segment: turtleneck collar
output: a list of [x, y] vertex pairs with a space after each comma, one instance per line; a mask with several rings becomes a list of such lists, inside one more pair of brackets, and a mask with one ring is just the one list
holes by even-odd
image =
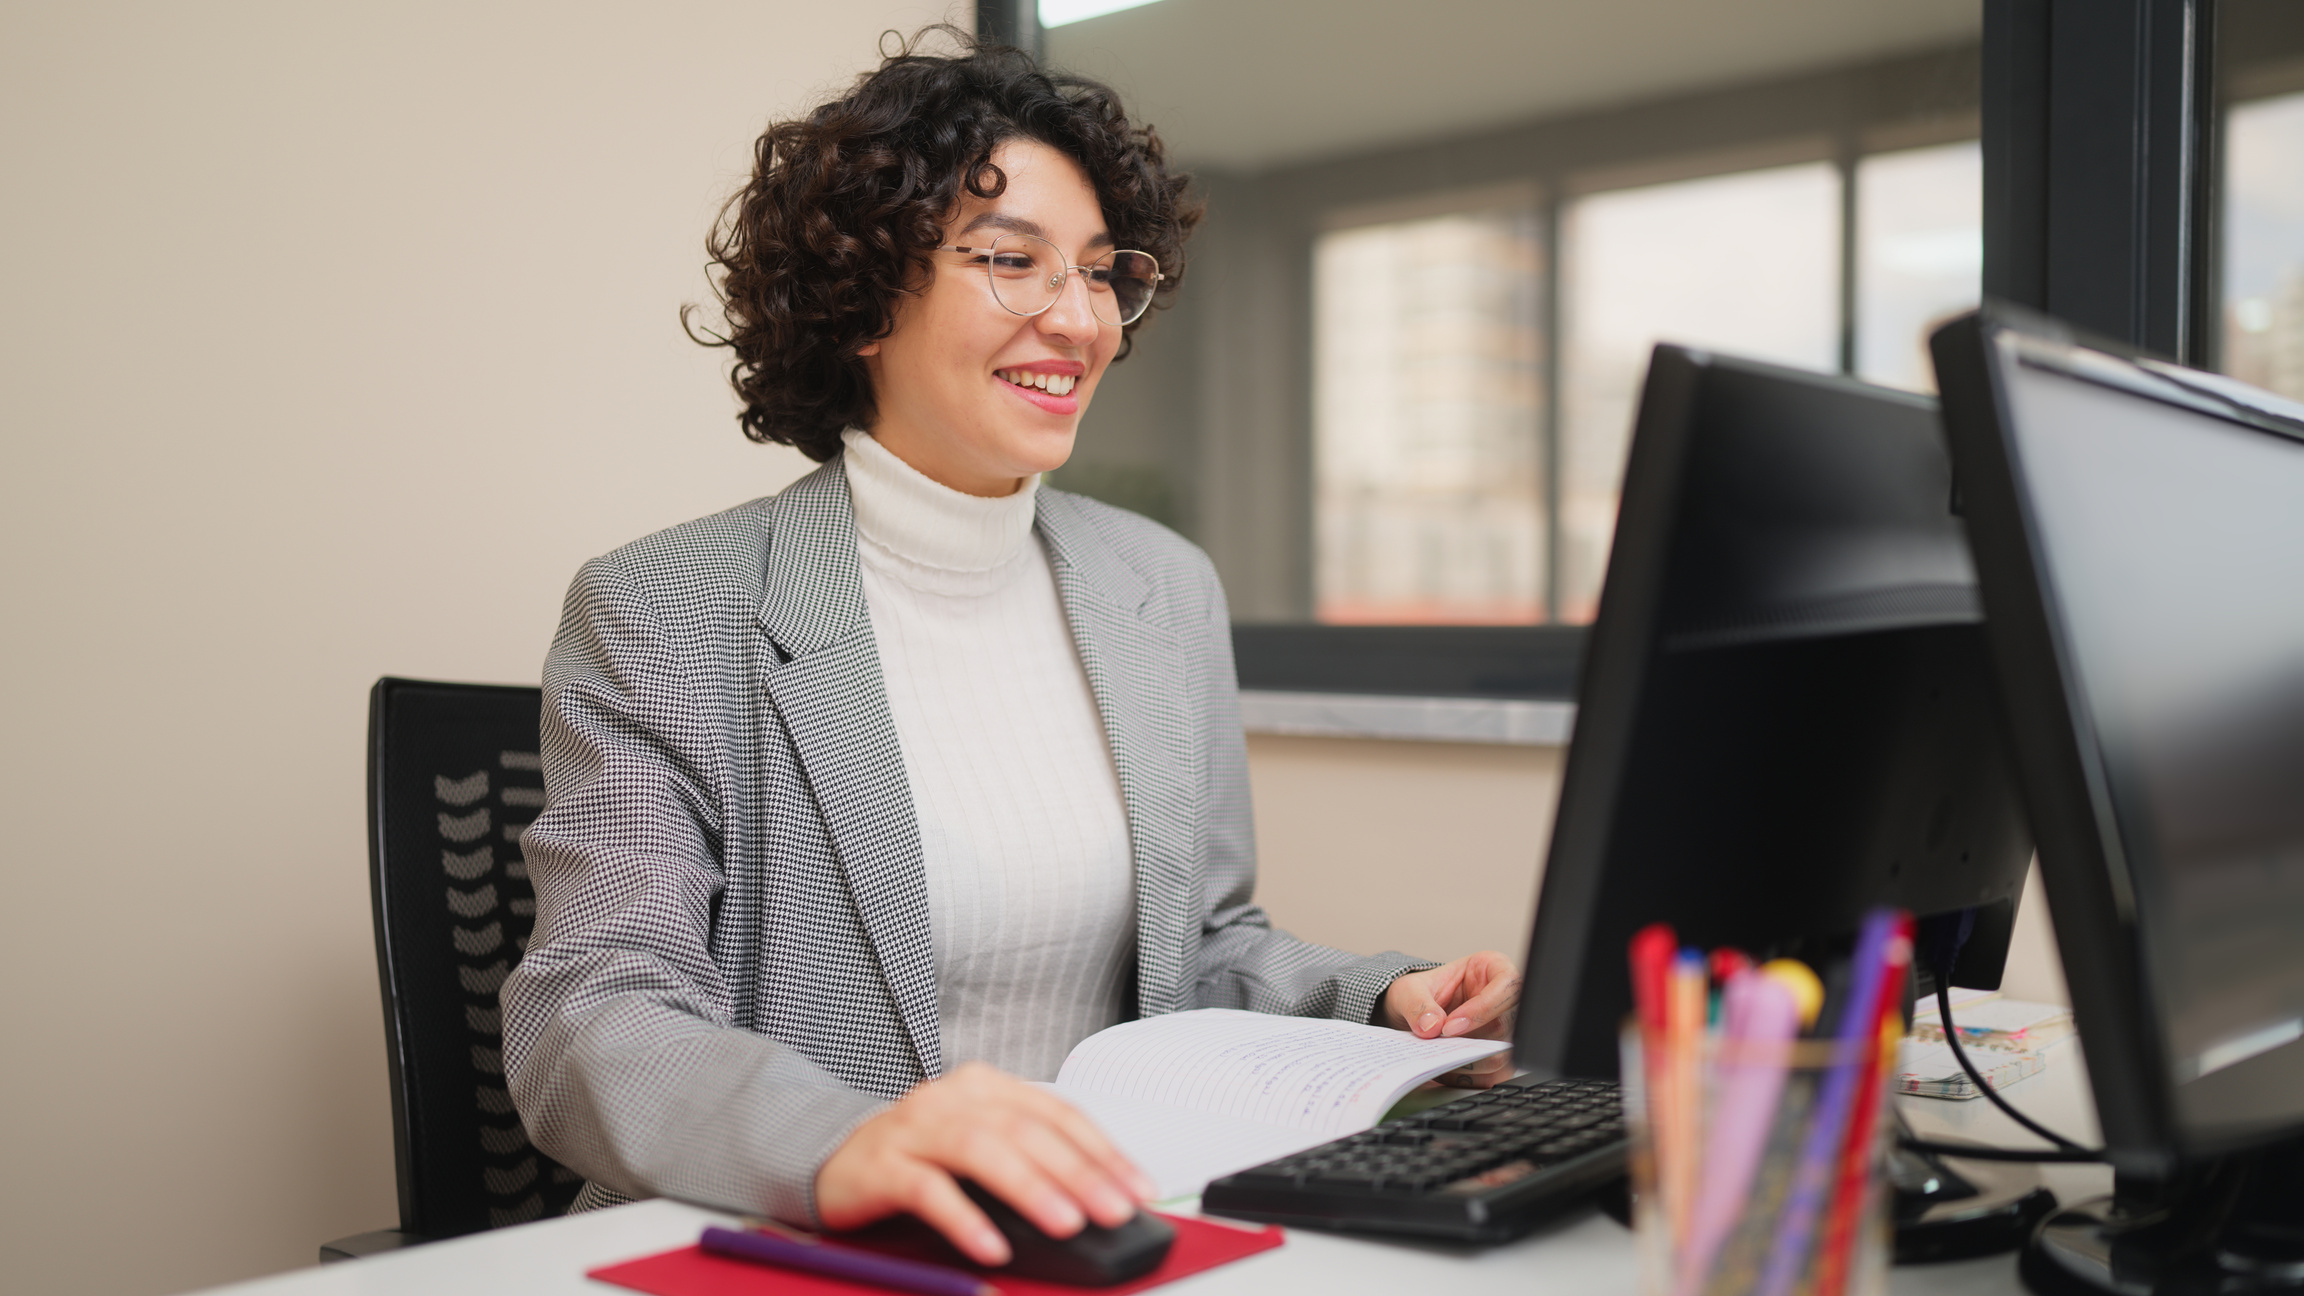
[[845, 467], [859, 540], [913, 565], [945, 572], [988, 572], [1012, 563], [1029, 537], [1034, 523], [1039, 475], [1032, 476], [1015, 494], [998, 498], [977, 497], [952, 490], [917, 471], [859, 428], [844, 431]]

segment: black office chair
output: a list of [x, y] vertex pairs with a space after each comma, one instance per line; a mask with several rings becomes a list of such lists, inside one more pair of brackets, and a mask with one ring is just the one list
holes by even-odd
[[505, 1088], [498, 989], [530, 939], [536, 905], [517, 837], [544, 802], [537, 750], [539, 689], [426, 682], [386, 677], [370, 693], [369, 808], [372, 899], [387, 1038], [400, 1219], [400, 1227], [338, 1239], [319, 1248], [323, 1263], [563, 1214], [582, 1179], [532, 1148]]

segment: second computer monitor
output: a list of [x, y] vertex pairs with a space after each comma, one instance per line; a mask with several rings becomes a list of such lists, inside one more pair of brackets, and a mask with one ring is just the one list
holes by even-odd
[[1585, 660], [1577, 717], [1531, 942], [1517, 1044], [1521, 1064], [1540, 1074], [1614, 1076], [1619, 1023], [1631, 1004], [1625, 942], [1644, 923], [1669, 921], [1690, 944], [1826, 957], [1874, 904], [1897, 904], [1923, 916], [1972, 914], [1955, 980], [1994, 987], [2032, 848], [1994, 690], [1977, 593], [1934, 402], [1920, 396], [1664, 345], [1655, 351], [1635, 430], [1604, 592]]

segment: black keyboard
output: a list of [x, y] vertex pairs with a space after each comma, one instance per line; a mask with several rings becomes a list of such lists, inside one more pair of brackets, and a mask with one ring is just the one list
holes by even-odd
[[1620, 1179], [1626, 1172], [1626, 1148], [1618, 1085], [1606, 1081], [1556, 1080], [1505, 1084], [1218, 1180], [1204, 1191], [1201, 1208], [1210, 1213], [1297, 1226], [1394, 1233], [1477, 1241], [1502, 1241], [1526, 1231], [1545, 1217]]

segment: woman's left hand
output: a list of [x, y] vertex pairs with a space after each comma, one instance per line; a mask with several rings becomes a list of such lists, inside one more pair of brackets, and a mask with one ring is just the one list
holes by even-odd
[[[1482, 951], [1436, 968], [1403, 975], [1391, 984], [1383, 1001], [1383, 1023], [1425, 1038], [1464, 1037], [1510, 1040], [1521, 982], [1520, 974], [1510, 959], [1495, 951]], [[1438, 1077], [1441, 1083], [1463, 1088], [1488, 1088], [1508, 1078], [1515, 1072], [1509, 1051]]]

